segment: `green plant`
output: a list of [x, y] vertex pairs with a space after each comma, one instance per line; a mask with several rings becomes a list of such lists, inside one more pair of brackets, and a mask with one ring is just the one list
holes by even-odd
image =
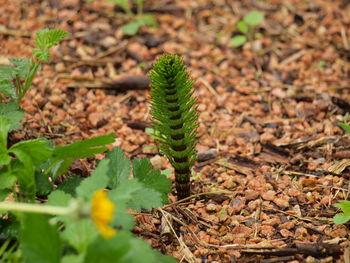
[[243, 45], [249, 40], [255, 39], [254, 38], [258, 35], [254, 35], [256, 26], [260, 24], [264, 19], [264, 14], [260, 12], [256, 11], [251, 11], [243, 17], [243, 19], [237, 22], [236, 27], [242, 34], [237, 35], [232, 38], [230, 44], [234, 47], [238, 47]]
[[[344, 224], [350, 221], [350, 201], [344, 200], [334, 205], [334, 206], [341, 209], [342, 211], [342, 213], [340, 213], [336, 214], [333, 218], [334, 223], [339, 224]], [[349, 125], [345, 123], [340, 123], [339, 121], [338, 126], [339, 126], [347, 132], [349, 133], [350, 131], [350, 125]], [[343, 117], [344, 120], [348, 120], [349, 116], [347, 115]]]
[[136, 15], [131, 11], [129, 0], [107, 0], [120, 6], [131, 19], [131, 22], [128, 23], [123, 26], [123, 30], [124, 34], [129, 35], [135, 35], [139, 31], [140, 27], [144, 26], [157, 27], [158, 25], [155, 19], [152, 15], [143, 13], [143, 4], [144, 0], [135, 0], [136, 6], [137, 12], [136, 10]]
[[195, 149], [196, 143], [196, 132], [198, 115], [195, 108], [196, 99], [192, 96], [194, 92], [193, 86], [193, 82], [190, 78], [185, 65], [182, 59], [175, 55], [167, 54], [163, 54], [154, 65], [153, 69], [150, 73], [151, 82], [151, 111], [153, 126], [156, 131], [153, 136], [155, 136], [160, 145], [160, 151], [166, 155], [175, 170], [176, 186], [177, 194], [179, 198], [184, 198], [190, 195], [190, 182], [191, 168], [196, 158], [196, 153]]
[[[1, 219], [0, 224], [1, 233], [0, 242], [5, 242], [0, 249], [3, 262], [54, 262], [70, 263], [115, 262], [138, 262], [141, 257], [150, 263], [175, 262], [172, 258], [163, 256], [158, 252], [151, 249], [147, 243], [133, 236], [130, 231], [135, 225], [133, 217], [126, 211], [132, 209], [136, 211], [158, 207], [167, 202], [167, 194], [170, 190], [171, 181], [158, 170], [154, 170], [148, 159], [136, 159], [132, 162], [124, 157], [122, 150], [118, 148], [109, 151], [104, 159], [100, 161], [90, 177], [84, 179], [79, 176], [73, 175], [57, 186], [54, 183], [59, 175], [66, 174], [74, 159], [92, 157], [97, 153], [105, 152], [109, 149], [103, 145], [112, 143], [116, 137], [112, 134], [93, 138], [83, 141], [78, 141], [66, 146], [53, 147], [51, 142], [45, 139], [39, 139], [20, 142], [7, 149], [7, 138], [11, 121], [0, 115], [0, 192], [1, 200], [5, 199], [14, 201], [0, 202]], [[47, 196], [48, 201], [44, 204], [40, 204], [36, 199], [36, 195]], [[131, 166], [133, 176], [130, 178]], [[109, 191], [102, 190], [108, 187]], [[6, 243], [9, 239], [12, 244]]]
[[342, 211], [342, 213], [340, 213], [336, 214], [333, 218], [334, 223], [339, 224], [344, 224], [350, 221], [350, 201], [344, 200], [334, 205], [334, 206], [341, 209]]
[[31, 86], [32, 82], [42, 63], [50, 61], [50, 48], [58, 44], [69, 33], [58, 29], [45, 29], [36, 33], [36, 37], [34, 41], [37, 47], [33, 51], [33, 56], [31, 59], [19, 58], [8, 59], [13, 65], [0, 66], [0, 103], [5, 100], [6, 103], [0, 104], [0, 116], [4, 116], [11, 120], [10, 130], [15, 130], [20, 128], [19, 122], [24, 116], [23, 112], [20, 109], [19, 105], [22, 99]]

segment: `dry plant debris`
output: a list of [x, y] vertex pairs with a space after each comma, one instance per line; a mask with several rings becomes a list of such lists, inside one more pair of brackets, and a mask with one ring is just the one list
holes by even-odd
[[[44, 136], [60, 144], [97, 135], [115, 132], [118, 138], [114, 146], [120, 146], [132, 157], [149, 157], [156, 168], [171, 168], [165, 158], [158, 155], [155, 143], [145, 130], [149, 125], [149, 94], [147, 73], [156, 57], [164, 52], [175, 53], [184, 57], [195, 83], [199, 114], [198, 143], [197, 149], [203, 157], [195, 166], [193, 181], [193, 196], [178, 203], [172, 195], [169, 205], [159, 210], [135, 215], [139, 226], [133, 230], [155, 248], [184, 262], [350, 262], [348, 225], [334, 225], [331, 219], [337, 211], [333, 204], [349, 197], [350, 140], [337, 124], [350, 109], [349, 79], [350, 69], [350, 3], [345, 0], [293, 0], [289, 1], [277, 0], [205, 0], [191, 1], [145, 0], [144, 11], [153, 14], [159, 24], [159, 28], [142, 27], [139, 33], [132, 37], [123, 35], [122, 28], [126, 19], [124, 14], [108, 1], [98, 0], [88, 3], [78, 0], [49, 1], [25, 0], [0, 0], [0, 64], [6, 64], [9, 57], [29, 57], [34, 32], [44, 28], [59, 28], [70, 32], [71, 36], [55, 49], [52, 55], [54, 62], [44, 66], [38, 77], [34, 80], [35, 88], [29, 91], [22, 104], [26, 112], [24, 129], [11, 135], [11, 144], [19, 140]], [[234, 48], [229, 45], [231, 37], [238, 33], [234, 25], [247, 13], [255, 9], [265, 15], [265, 19], [258, 29], [261, 37], [246, 43], [242, 48]], [[94, 165], [93, 160], [74, 163], [72, 173], [86, 176]]]

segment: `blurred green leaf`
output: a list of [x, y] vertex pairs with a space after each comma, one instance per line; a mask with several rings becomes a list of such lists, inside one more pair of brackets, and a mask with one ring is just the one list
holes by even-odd
[[138, 31], [139, 29], [142, 25], [143, 24], [138, 21], [134, 21], [126, 24], [122, 27], [123, 31], [124, 34], [129, 35], [135, 35]]
[[0, 189], [3, 189], [12, 187], [15, 183], [17, 179], [16, 175], [15, 175], [10, 171], [0, 171]]
[[122, 182], [128, 179], [130, 172], [131, 165], [129, 159], [125, 158], [124, 152], [119, 148], [118, 147], [113, 149], [111, 150], [113, 151], [108, 152], [105, 159], [106, 159], [110, 160], [109, 165], [109, 169], [107, 173], [109, 177], [109, 182], [108, 186], [113, 189], [114, 188], [118, 186]]
[[251, 26], [255, 26], [261, 23], [264, 19], [264, 14], [258, 11], [252, 11], [250, 12], [244, 16], [243, 20], [246, 24]]
[[341, 209], [343, 212], [350, 215], [350, 201], [346, 200], [341, 200], [343, 201], [338, 201], [340, 202], [334, 205], [334, 206]]
[[44, 196], [42, 195], [47, 195], [53, 190], [53, 186], [49, 179], [47, 175], [40, 172], [35, 174], [35, 178], [36, 192], [38, 195]]
[[141, 26], [144, 25], [152, 27], [158, 27], [158, 24], [154, 17], [155, 16], [153, 16], [149, 14], [145, 14], [143, 15], [138, 17], [137, 20], [141, 25]]
[[14, 145], [8, 149], [8, 151], [14, 153], [21, 161], [21, 158], [19, 152], [22, 152], [28, 155], [31, 159], [34, 165], [38, 167], [40, 165], [46, 161], [49, 157], [51, 157], [53, 150], [50, 143], [47, 139], [41, 138], [38, 139], [22, 141]]
[[58, 232], [57, 226], [50, 225], [47, 216], [39, 214], [23, 214], [20, 238], [20, 245], [23, 255], [25, 263], [60, 263], [61, 254], [62, 250], [62, 245], [59, 237]]
[[95, 154], [102, 153], [109, 149], [103, 145], [109, 144], [114, 142], [115, 138], [115, 134], [112, 133], [108, 135], [100, 136], [81, 141], [77, 141], [71, 144], [64, 146], [59, 146], [54, 149], [52, 158], [49, 160], [49, 164], [48, 171], [51, 171], [54, 177], [66, 173], [74, 160], [80, 158], [87, 158], [94, 157]]
[[72, 198], [72, 196], [60, 190], [56, 190], [52, 192], [51, 192], [49, 196], [48, 195], [48, 200], [45, 204], [45, 205], [58, 206], [68, 206], [69, 203]]
[[237, 28], [241, 33], [246, 34], [248, 33], [248, 28], [247, 24], [243, 21], [238, 21], [236, 25]]
[[78, 175], [72, 175], [67, 178], [58, 186], [57, 190], [60, 190], [75, 197], [76, 195], [76, 188], [79, 186], [83, 179]]
[[246, 36], [242, 35], [237, 35], [235, 36], [231, 39], [230, 44], [234, 47], [238, 47], [244, 45], [247, 41], [247, 40]]
[[15, 102], [11, 102], [4, 104], [0, 104], [0, 116], [3, 116], [9, 119], [10, 121], [10, 128], [9, 132], [11, 131], [20, 129], [23, 126], [20, 124], [20, 120], [24, 118], [24, 112], [20, 109], [18, 104]]
[[350, 133], [350, 125], [343, 123], [338, 123], [338, 127], [339, 126], [347, 132]]
[[15, 67], [13, 66], [4, 65], [0, 66], [0, 80], [13, 80], [16, 76], [17, 72]]
[[141, 262], [154, 263], [174, 263], [176, 262], [173, 258], [166, 256], [161, 255], [159, 252], [152, 250], [150, 246], [146, 242], [131, 235], [131, 233], [122, 230], [113, 238], [104, 241], [101, 237], [97, 238], [94, 242], [89, 245], [85, 258], [84, 263], [104, 263], [108, 262], [129, 263], [137, 263]]
[[160, 193], [150, 188], [145, 187], [141, 182], [134, 178], [131, 178], [121, 184], [116, 188], [108, 192], [108, 195], [113, 202], [114, 202], [117, 207], [119, 203], [126, 204], [128, 208], [131, 208], [137, 211], [141, 211], [141, 208], [148, 209], [162, 206], [162, 198]]
[[65, 229], [62, 234], [62, 237], [66, 240], [67, 240], [70, 245], [76, 249], [79, 253], [84, 253], [87, 248], [91, 242], [95, 239], [98, 234], [98, 233], [95, 227], [90, 219], [84, 219], [77, 221], [78, 220], [73, 221], [71, 220], [67, 225]]
[[168, 201], [168, 194], [171, 190], [172, 181], [159, 171], [160, 170], [153, 169], [152, 165], [149, 159], [143, 158], [141, 159], [134, 159], [133, 164], [133, 172], [134, 178], [137, 178], [146, 188], [150, 188], [160, 193], [161, 194], [163, 205]]
[[10, 132], [11, 123], [10, 119], [0, 115], [0, 166], [9, 164], [11, 160], [11, 158], [8, 153], [7, 148], [7, 141], [9, 130]]
[[13, 99], [15, 99], [17, 96], [16, 91], [11, 81], [6, 79], [2, 80], [0, 80], [0, 94], [2, 94]]
[[12, 58], [8, 60], [14, 64], [15, 64], [16, 71], [19, 76], [25, 79], [29, 76], [30, 68], [30, 62], [28, 59], [24, 58]]
[[11, 193], [13, 192], [8, 189], [0, 189], [0, 201], [2, 201]]
[[103, 189], [107, 186], [109, 179], [107, 175], [109, 168], [109, 164], [110, 160], [106, 159], [102, 159], [104, 160], [100, 161], [97, 167], [92, 173], [92, 175], [82, 181], [76, 190], [77, 196], [80, 197], [84, 198], [88, 200], [90, 199], [92, 194], [99, 189]]
[[343, 224], [347, 223], [350, 219], [350, 214], [340, 213], [338, 214], [336, 214], [333, 218], [333, 222], [336, 224]]

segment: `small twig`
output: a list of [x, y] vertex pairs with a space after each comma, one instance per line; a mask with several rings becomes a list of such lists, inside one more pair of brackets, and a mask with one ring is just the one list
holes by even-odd
[[183, 253], [183, 258], [187, 260], [187, 262], [193, 263], [196, 262], [196, 258], [195, 257], [184, 242], [181, 237], [178, 236], [175, 231], [171, 223], [167, 217], [166, 214], [170, 214], [161, 208], [158, 208], [158, 209], [162, 214], [164, 218], [167, 223], [173, 234], [176, 238], [178, 240], [179, 244], [181, 247], [184, 254]]
[[163, 209], [175, 205], [182, 203], [183, 203], [194, 198], [196, 198], [200, 196], [212, 194], [233, 194], [233, 192], [226, 190], [216, 190], [218, 191], [213, 191], [200, 193], [192, 195], [183, 199], [179, 200], [167, 205], [163, 206]]

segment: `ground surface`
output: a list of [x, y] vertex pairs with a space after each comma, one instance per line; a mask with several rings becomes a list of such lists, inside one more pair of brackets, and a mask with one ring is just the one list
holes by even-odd
[[[72, 34], [52, 54], [53, 62], [44, 66], [22, 104], [26, 112], [23, 131], [11, 135], [12, 141], [43, 136], [61, 144], [101, 134], [116, 133], [118, 138], [114, 146], [120, 146], [131, 157], [149, 157], [157, 168], [170, 168], [169, 163], [155, 152], [154, 142], [144, 129], [149, 126], [148, 81], [145, 77], [155, 58], [164, 51], [181, 55], [188, 65], [195, 83], [200, 118], [198, 152], [217, 149], [217, 155], [209, 156], [209, 160], [196, 163], [193, 181], [193, 194], [206, 193], [176, 204], [174, 195], [170, 197], [171, 203], [162, 209], [137, 215], [138, 226], [134, 232], [149, 242], [152, 246], [185, 262], [349, 262], [349, 230], [347, 226], [334, 224], [331, 219], [337, 211], [333, 204], [349, 196], [350, 141], [337, 124], [350, 109], [349, 101], [350, 43], [350, 5], [347, 1], [303, 0], [251, 0], [145, 1], [145, 12], [153, 13], [159, 24], [159, 29], [144, 28], [134, 37], [123, 36], [121, 27], [129, 18], [112, 4], [102, 0], [88, 3], [71, 0], [32, 1], [0, 0], [0, 64], [7, 64], [7, 57], [30, 57], [34, 32], [47, 27], [64, 29]], [[247, 44], [242, 48], [234, 48], [229, 45], [230, 38], [236, 33], [235, 24], [243, 15], [252, 10], [264, 12], [266, 19], [257, 30], [263, 37]], [[93, 167], [93, 160], [82, 160], [74, 163], [73, 172], [86, 176]], [[166, 217], [165, 226], [161, 228], [161, 220]], [[169, 230], [167, 223], [172, 223]]]

